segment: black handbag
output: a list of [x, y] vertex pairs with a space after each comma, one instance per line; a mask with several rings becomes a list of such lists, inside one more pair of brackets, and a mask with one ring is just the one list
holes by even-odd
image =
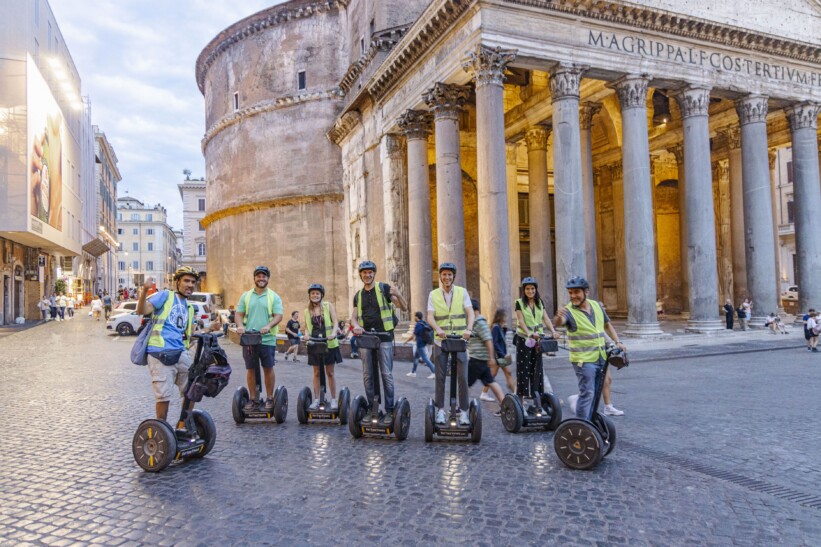
[[358, 347], [364, 349], [372, 350], [375, 349], [379, 349], [381, 342], [381, 340], [378, 335], [365, 333], [367, 334], [358, 335], [356, 338]]
[[328, 347], [326, 341], [315, 341], [311, 340], [306, 343], [306, 346], [308, 355], [322, 356], [328, 354]]
[[240, 336], [240, 346], [254, 346], [262, 344], [262, 334], [258, 332], [246, 332]]
[[460, 337], [461, 338], [446, 338], [442, 340], [441, 344], [441, 348], [443, 352], [454, 353], [460, 353], [465, 352], [467, 347], [467, 343], [465, 339]]
[[558, 351], [558, 341], [554, 339], [540, 339], [540, 348], [542, 353], [554, 353]]

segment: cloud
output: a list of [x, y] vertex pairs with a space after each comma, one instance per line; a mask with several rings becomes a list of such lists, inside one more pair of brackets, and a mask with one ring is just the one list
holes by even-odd
[[176, 184], [183, 180], [182, 170], [189, 167], [196, 178], [205, 175], [200, 143], [205, 130], [204, 101], [196, 85], [194, 68], [197, 57], [206, 44], [224, 28], [256, 12], [282, 2], [274, 0], [244, 0], [237, 2], [215, 0], [50, 0], [64, 40], [80, 73], [84, 95], [90, 96], [92, 107], [92, 122], [103, 130], [115, 148], [123, 180], [119, 188], [120, 195], [129, 195], [150, 204], [160, 203], [168, 209], [170, 225], [182, 228], [182, 205]]

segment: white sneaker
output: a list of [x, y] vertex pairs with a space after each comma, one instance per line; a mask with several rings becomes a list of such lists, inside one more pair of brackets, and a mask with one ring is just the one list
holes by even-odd
[[439, 409], [437, 412], [435, 422], [436, 420], [436, 424], [445, 424], [447, 418], [444, 409]]
[[470, 420], [467, 411], [462, 410], [460, 413], [459, 421], [459, 425], [470, 425]]
[[417, 375], [415, 372], [410, 372], [406, 374], [406, 376], [414, 378], [418, 376]]
[[319, 399], [315, 399], [309, 407], [309, 410], [318, 410], [319, 408], [319, 403], [320, 405]]
[[435, 379], [436, 376], [435, 373], [432, 373], [427, 376], [427, 379]]
[[578, 394], [570, 395], [567, 399], [568, 404], [572, 415], [576, 415], [576, 409], [577, 403], [579, 396]]
[[333, 398], [330, 402], [331, 408], [333, 410], [338, 410], [338, 403], [337, 399]]
[[485, 401], [496, 401], [495, 397], [488, 391], [489, 392], [482, 392], [480, 396], [480, 400]]
[[604, 415], [611, 416], [620, 416], [625, 415], [623, 411], [616, 408], [611, 404], [612, 405], [605, 405], [604, 410]]

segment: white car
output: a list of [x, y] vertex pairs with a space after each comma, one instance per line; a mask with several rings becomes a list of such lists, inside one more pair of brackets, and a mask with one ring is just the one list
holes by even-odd
[[128, 314], [132, 312], [136, 311], [137, 301], [125, 301], [127, 302], [122, 302], [113, 309], [111, 313], [111, 317], [123, 314]]
[[784, 300], [798, 300], [798, 289], [797, 285], [789, 287], [786, 291], [781, 294], [781, 298]]
[[111, 316], [106, 323], [106, 328], [108, 331], [115, 332], [120, 335], [125, 336], [135, 334], [139, 331], [143, 323], [143, 316], [139, 315], [135, 312], [121, 312], [120, 314]]

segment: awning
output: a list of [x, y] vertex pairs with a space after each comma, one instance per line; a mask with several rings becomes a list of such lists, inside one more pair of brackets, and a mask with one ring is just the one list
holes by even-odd
[[109, 245], [99, 238], [96, 238], [82, 246], [82, 250], [95, 257], [98, 257], [105, 253], [109, 251]]

